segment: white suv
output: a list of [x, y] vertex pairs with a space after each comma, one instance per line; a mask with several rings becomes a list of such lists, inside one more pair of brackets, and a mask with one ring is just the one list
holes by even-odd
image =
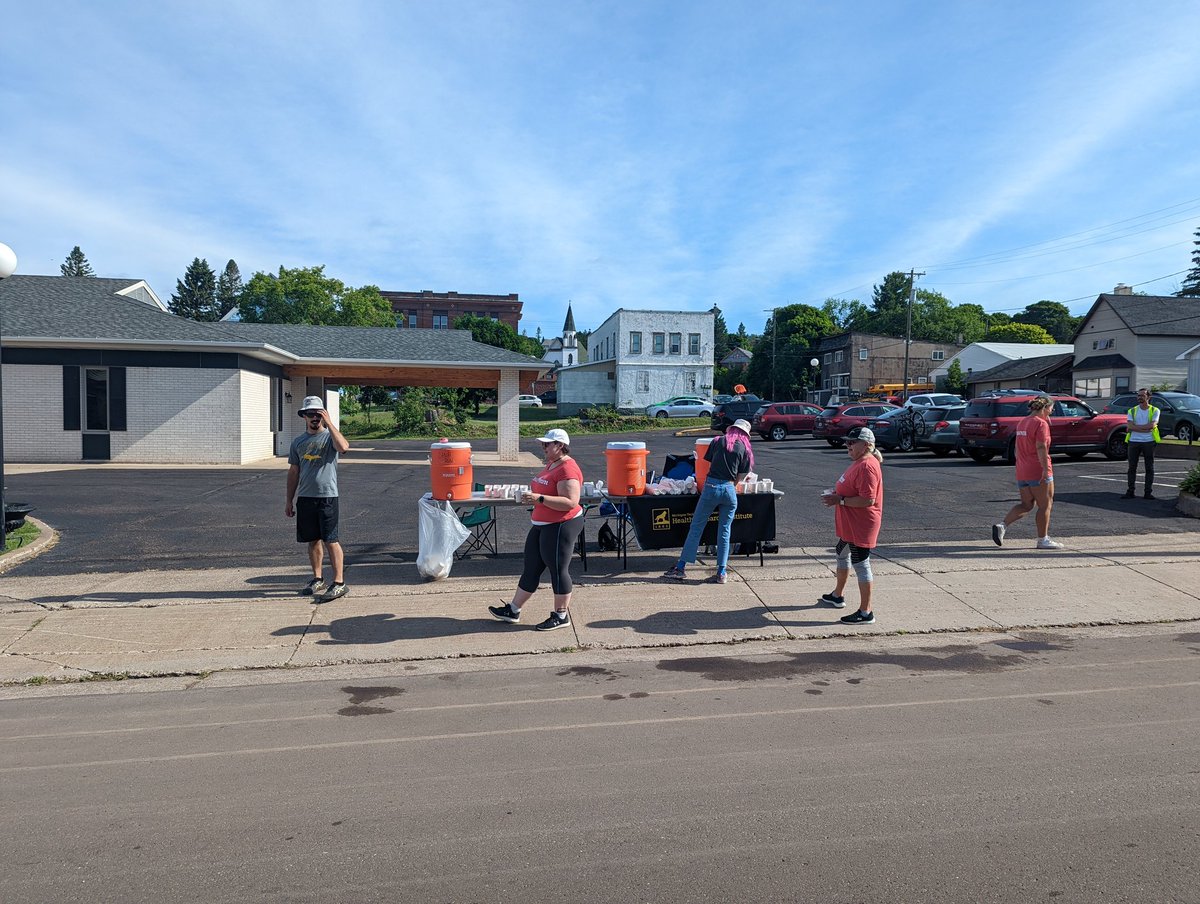
[[964, 405], [964, 401], [958, 395], [946, 394], [925, 394], [910, 397], [906, 402], [904, 407], [920, 408], [945, 407]]

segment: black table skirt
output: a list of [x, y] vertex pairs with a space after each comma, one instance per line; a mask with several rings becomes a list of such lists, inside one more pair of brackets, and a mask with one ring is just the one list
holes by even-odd
[[[638, 542], [642, 549], [682, 548], [687, 536], [699, 495], [651, 496], [628, 497], [624, 499]], [[731, 531], [731, 543], [758, 542], [776, 539], [776, 495], [768, 493], [739, 495], [737, 509]], [[701, 537], [701, 545], [714, 545], [716, 541], [718, 514], [714, 510]]]

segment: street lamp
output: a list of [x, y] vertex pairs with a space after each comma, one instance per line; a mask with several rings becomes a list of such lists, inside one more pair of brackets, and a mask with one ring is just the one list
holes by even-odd
[[[819, 398], [820, 387], [817, 378], [814, 373], [813, 378], [813, 394]], [[810, 367], [814, 370], [818, 368], [820, 363], [818, 358], [814, 357], [809, 361]]]
[[[0, 351], [0, 555], [4, 551], [6, 544], [6, 531], [5, 526], [6, 510], [4, 498], [4, 462], [3, 417], [2, 366], [2, 351]], [[17, 264], [17, 258], [11, 248], [0, 242], [0, 280], [7, 278], [15, 272]], [[2, 326], [0, 326], [0, 347], [2, 347]]]

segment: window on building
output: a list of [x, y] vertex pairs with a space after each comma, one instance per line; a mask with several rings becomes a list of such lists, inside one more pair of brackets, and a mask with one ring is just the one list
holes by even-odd
[[682, 339], [682, 333], [670, 333], [670, 348], [669, 353], [672, 355], [681, 355]]
[[642, 348], [642, 333], [639, 331], [635, 331], [629, 333], [629, 354], [641, 354]]
[[1115, 380], [1115, 394], [1122, 394], [1130, 391], [1130, 382], [1131, 378], [1128, 376], [1118, 376]]
[[933, 350], [931, 358], [936, 361], [941, 361], [945, 359], [945, 355], [944, 350]]
[[434, 329], [449, 329], [449, 319], [448, 312], [441, 311], [439, 312], [434, 312], [432, 325]]
[[85, 430], [108, 431], [108, 372], [106, 368], [85, 368], [84, 374], [85, 384]]
[[1105, 350], [1115, 348], [1115, 338], [1109, 338], [1105, 339], [1093, 340], [1093, 350]]
[[834, 363], [843, 363], [844, 359], [844, 355], [842, 350], [837, 350], [834, 354]]
[[637, 392], [649, 392], [649, 371], [645, 370], [639, 370], [637, 373]]
[[832, 354], [828, 352], [823, 355], [823, 363], [828, 366], [832, 361]]
[[[1074, 382], [1074, 395], [1081, 398], [1106, 398], [1112, 395], [1112, 377], [1098, 377], [1094, 378], [1076, 378]], [[1129, 378], [1124, 378], [1127, 383]]]
[[692, 356], [696, 356], [700, 355], [700, 342], [701, 336], [697, 333], [690, 333], [688, 337], [688, 354]]
[[569, 353], [567, 357], [567, 365], [569, 366], [573, 365], [573, 354]]
[[694, 393], [697, 387], [697, 378], [695, 373], [688, 372], [685, 377], [685, 387], [686, 391]]
[[418, 325], [418, 312], [414, 310], [408, 312], [408, 326], [415, 329]]
[[858, 355], [860, 361], [868, 360], [869, 349], [865, 347], [860, 347]]
[[652, 350], [653, 354], [664, 354], [665, 348], [665, 334], [663, 333], [656, 332], [652, 334], [653, 338], [653, 345]]

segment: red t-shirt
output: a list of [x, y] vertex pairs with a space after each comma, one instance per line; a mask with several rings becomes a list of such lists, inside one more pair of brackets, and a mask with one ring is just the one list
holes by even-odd
[[[1048, 450], [1051, 442], [1051, 433], [1048, 420], [1031, 414], [1023, 419], [1017, 424], [1015, 436], [1016, 466], [1016, 479], [1020, 481], [1039, 480], [1043, 477], [1042, 467], [1037, 452], [1038, 441], [1044, 442]], [[1048, 466], [1047, 476], [1053, 476], [1052, 466]]]
[[838, 505], [835, 509], [835, 524], [837, 537], [863, 548], [872, 548], [876, 546], [882, 519], [883, 499], [883, 484], [881, 466], [874, 456], [869, 454], [851, 464], [838, 480], [835, 489], [836, 493], [841, 496], [874, 498], [874, 504], [867, 508]]
[[[574, 459], [566, 459], [552, 469], [546, 468], [531, 480], [531, 492], [535, 495], [544, 495], [559, 496], [558, 483], [573, 479], [582, 484], [583, 480], [581, 470]], [[578, 505], [568, 511], [559, 510], [543, 504], [535, 504], [531, 517], [532, 521], [538, 523], [558, 523], [573, 519], [581, 513], [582, 507]]]

